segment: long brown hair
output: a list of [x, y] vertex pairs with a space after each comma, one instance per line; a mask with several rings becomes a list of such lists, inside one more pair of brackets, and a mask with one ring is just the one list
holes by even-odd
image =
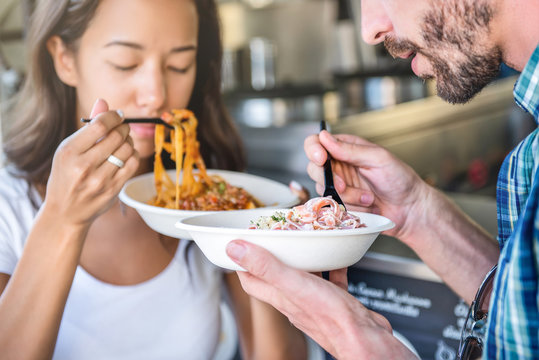
[[[85, 31], [93, 17], [99, 4], [99, 0], [41, 0], [34, 11], [27, 37], [28, 55], [29, 60], [27, 78], [18, 98], [17, 104], [9, 115], [13, 117], [13, 126], [8, 130], [4, 145], [4, 151], [9, 162], [15, 165], [20, 176], [33, 184], [46, 184], [50, 171], [54, 153], [61, 142], [76, 130], [76, 89], [61, 82], [56, 73], [52, 59], [45, 44], [51, 36], [58, 35], [72, 52], [77, 50], [78, 41]], [[197, 72], [195, 84], [188, 108], [193, 111], [199, 120], [198, 137], [201, 144], [201, 152], [208, 167], [235, 170], [244, 170], [245, 158], [242, 144], [238, 133], [224, 106], [220, 90], [222, 49], [220, 27], [217, 9], [214, 0], [193, 0], [196, 4], [199, 20], [197, 64]]]

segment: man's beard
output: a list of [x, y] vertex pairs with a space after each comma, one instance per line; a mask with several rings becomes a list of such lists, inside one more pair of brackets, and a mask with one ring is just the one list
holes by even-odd
[[493, 49], [493, 51], [483, 54], [468, 54], [466, 60], [459, 64], [452, 70], [448, 63], [442, 59], [433, 59], [433, 66], [437, 79], [436, 86], [438, 96], [449, 103], [465, 103], [469, 101], [487, 85], [498, 76], [501, 62], [501, 55], [499, 49]]
[[[493, 12], [488, 1], [471, 0], [467, 2], [463, 2], [448, 1], [434, 7], [425, 15], [422, 34], [425, 45], [422, 49], [416, 44], [408, 40], [387, 36], [383, 43], [393, 57], [411, 52], [421, 54], [429, 60], [433, 69], [433, 74], [424, 78], [436, 77], [437, 96], [450, 103], [465, 103], [471, 99], [493, 80], [498, 76], [501, 62], [501, 52], [499, 48], [493, 46], [489, 47], [479, 44], [480, 37], [488, 28]], [[446, 60], [453, 55], [454, 61]]]

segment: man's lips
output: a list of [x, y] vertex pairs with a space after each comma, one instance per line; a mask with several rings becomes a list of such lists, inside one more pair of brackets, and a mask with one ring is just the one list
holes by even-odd
[[413, 57], [411, 64], [412, 71], [418, 76], [419, 76], [419, 73], [417, 67], [417, 56], [416, 58], [417, 53], [414, 51], [408, 51], [408, 52], [397, 54], [396, 57], [404, 59], [408, 59], [411, 57]]
[[412, 58], [411, 66], [412, 70], [416, 76], [419, 76], [419, 71], [417, 62], [417, 58], [415, 55], [413, 59]]
[[411, 67], [413, 72], [417, 75], [420, 73], [418, 73], [417, 64], [417, 53], [414, 51], [408, 51], [408, 52], [397, 55], [397, 57], [404, 59], [408, 59], [411, 57], [413, 58], [411, 62]]
[[416, 52], [410, 51], [409, 52], [401, 54], [398, 55], [398, 57], [403, 59], [407, 59], [412, 56], [416, 54], [414, 53]]

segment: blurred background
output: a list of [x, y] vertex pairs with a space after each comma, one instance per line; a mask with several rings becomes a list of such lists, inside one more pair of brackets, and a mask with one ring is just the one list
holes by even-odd
[[[219, 4], [223, 30], [224, 47], [222, 89], [229, 110], [240, 128], [248, 153], [248, 172], [268, 177], [286, 183], [295, 179], [315, 194], [314, 185], [305, 172], [307, 161], [303, 151], [303, 138], [319, 131], [320, 121], [325, 119], [333, 133], [347, 133], [359, 135], [385, 147], [414, 168], [425, 181], [443, 190], [495, 237], [496, 233], [495, 184], [498, 170], [506, 154], [536, 126], [535, 121], [513, 103], [512, 88], [518, 74], [509, 68], [503, 68], [499, 79], [466, 105], [448, 105], [436, 97], [433, 83], [416, 78], [411, 72], [409, 60], [393, 60], [382, 46], [371, 46], [362, 42], [360, 35], [360, 0], [220, 0]], [[375, 243], [366, 257], [350, 270], [350, 292], [365, 303], [388, 317], [400, 335], [412, 344], [423, 359], [451, 359], [458, 343], [459, 329], [465, 315], [462, 302], [407, 248], [395, 239], [382, 236]], [[1, 0], [0, 8], [0, 132], [10, 125], [1, 119], [6, 103], [18, 89], [25, 75], [25, 59], [24, 45], [25, 25], [34, 5], [34, 0]], [[380, 289], [386, 294], [408, 294], [398, 297], [385, 296], [383, 305], [369, 298], [368, 288]], [[414, 305], [405, 300], [415, 297], [430, 299], [430, 306], [409, 311]]]
[[[382, 46], [371, 46], [364, 43], [359, 35], [360, 23], [360, 0], [220, 0], [219, 4], [223, 29], [224, 50], [222, 87], [227, 106], [243, 133], [249, 156], [249, 170], [286, 182], [293, 178], [312, 190], [312, 184], [305, 174], [306, 159], [302, 149], [303, 137], [318, 131], [320, 119], [327, 121], [333, 133], [345, 132], [360, 135], [385, 146], [409, 164], [428, 182], [444, 190], [493, 196], [496, 174], [500, 163], [508, 151], [534, 127], [534, 121], [513, 104], [511, 92], [516, 73], [505, 67], [500, 81], [488, 88], [469, 104], [456, 106], [446, 104], [435, 97], [434, 83], [414, 77], [408, 60], [392, 59]], [[30, 16], [35, 0], [3, 0], [0, 5], [0, 100], [3, 104], [15, 93], [24, 77], [25, 69], [24, 35], [26, 19]], [[3, 122], [2, 129], [10, 125]]]

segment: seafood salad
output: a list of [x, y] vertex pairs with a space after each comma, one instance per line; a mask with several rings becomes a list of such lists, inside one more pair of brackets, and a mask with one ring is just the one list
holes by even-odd
[[276, 211], [272, 216], [263, 216], [256, 220], [252, 220], [249, 229], [289, 230], [321, 230], [352, 229], [366, 227], [357, 216], [347, 212], [344, 207], [339, 204], [329, 196], [313, 198], [303, 204], [286, 211]]

